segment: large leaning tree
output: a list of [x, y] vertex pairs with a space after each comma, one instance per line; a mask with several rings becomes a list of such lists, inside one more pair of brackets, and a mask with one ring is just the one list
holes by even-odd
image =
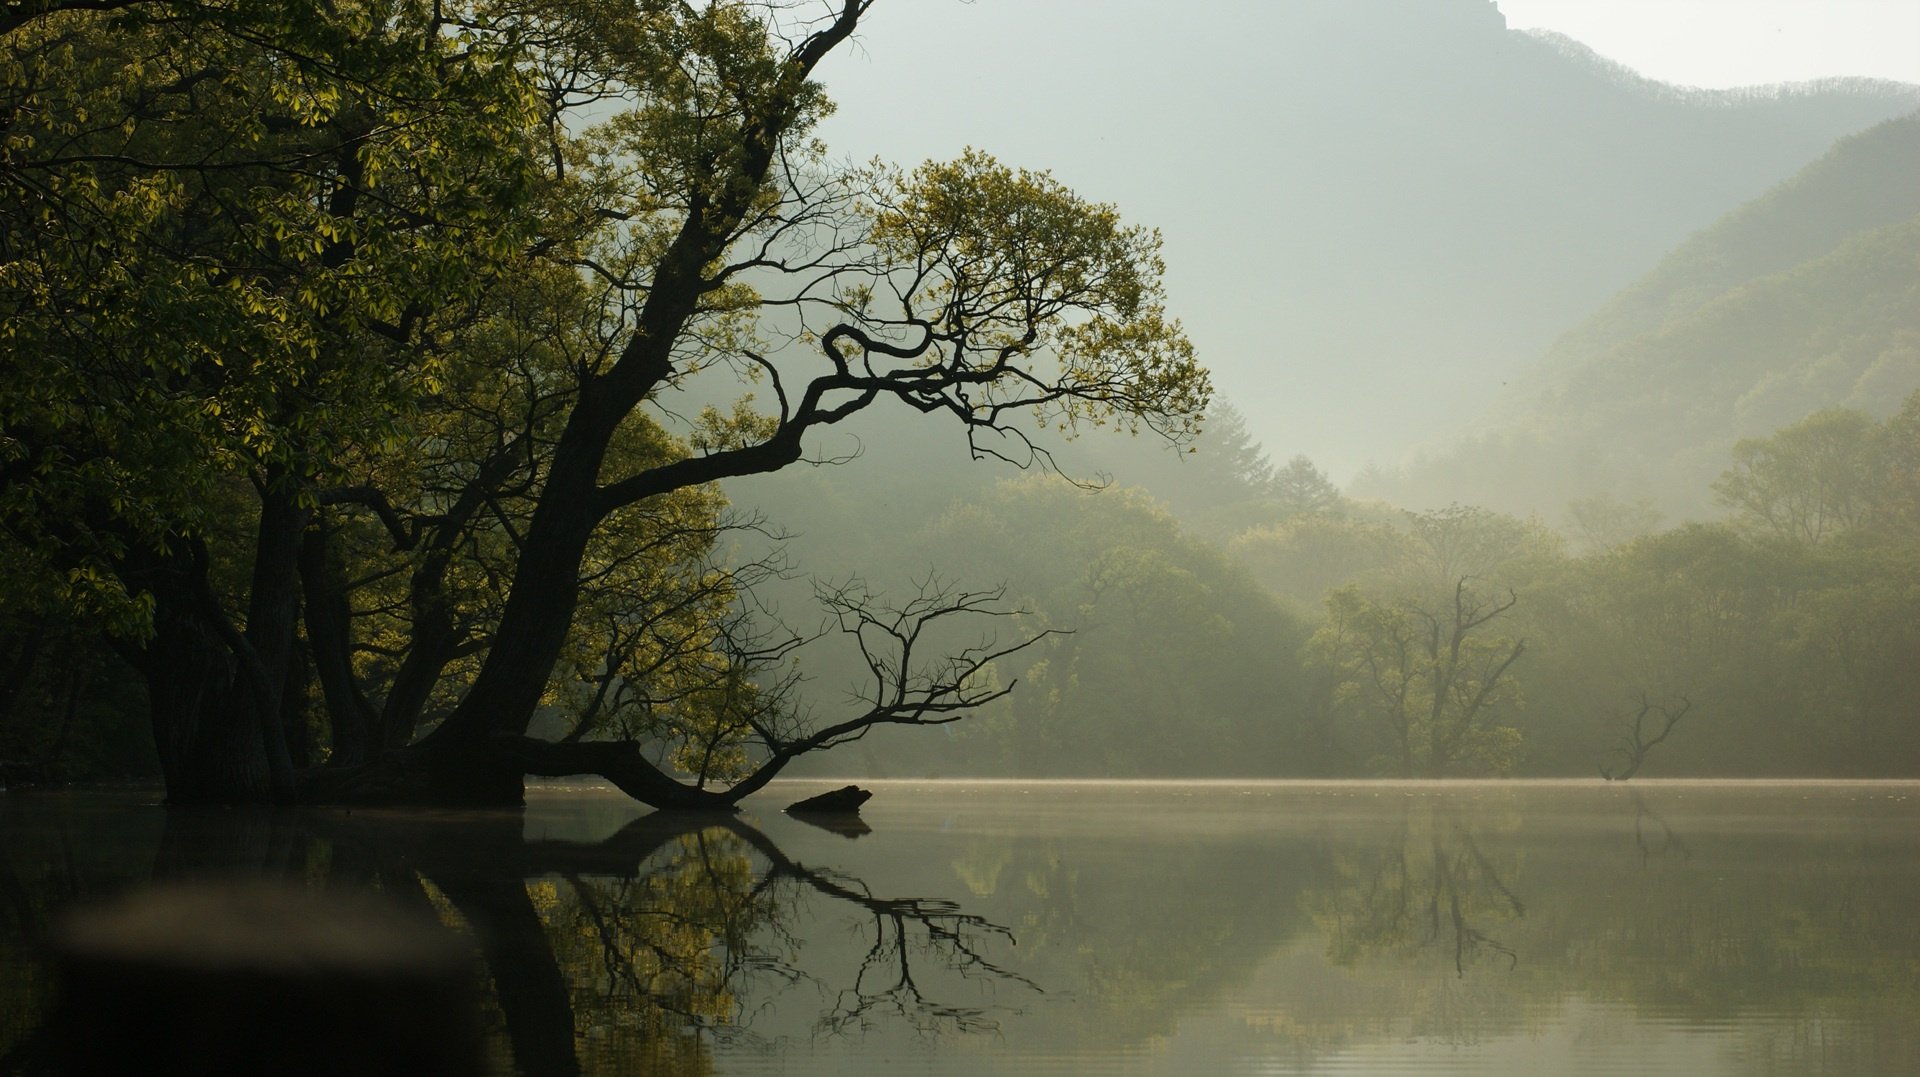
[[313, 798], [458, 803], [517, 803], [525, 775], [600, 774], [655, 807], [730, 806], [796, 758], [886, 724], [946, 722], [1004, 691], [988, 678], [995, 642], [930, 655], [948, 622], [1001, 613], [989, 592], [929, 592], [888, 608], [846, 588], [828, 595], [835, 623], [857, 640], [874, 677], [863, 703], [839, 715], [801, 712], [774, 668], [792, 643], [752, 623], [751, 584], [776, 566], [727, 564], [720, 537], [735, 525], [713, 484], [803, 462], [814, 433], [873, 408], [907, 406], [956, 431], [976, 456], [1044, 460], [1032, 438], [1094, 422], [1189, 437], [1208, 398], [1207, 378], [1163, 305], [1157, 237], [1039, 174], [1004, 167], [980, 152], [910, 170], [835, 162], [812, 133], [830, 105], [814, 76], [866, 16], [872, 0], [784, 4], [585, 0], [61, 4], [7, 4], [0, 158], [0, 303], [7, 320], [0, 426], [0, 544], [22, 571], [0, 599], [0, 644], [31, 656], [54, 624], [99, 633], [145, 681], [170, 798], [180, 802]]

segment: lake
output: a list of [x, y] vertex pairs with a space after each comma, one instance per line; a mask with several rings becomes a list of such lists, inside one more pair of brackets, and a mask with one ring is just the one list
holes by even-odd
[[1920, 783], [1602, 782], [1297, 783], [876, 782], [861, 826], [831, 831], [782, 814], [779, 807], [835, 783], [787, 781], [750, 800], [740, 817], [659, 820], [611, 790], [586, 785], [535, 785], [524, 813], [165, 811], [145, 792], [0, 793], [0, 1073], [30, 1068], [52, 983], [36, 945], [63, 907], [166, 878], [237, 872], [388, 891], [475, 935], [490, 983], [483, 1003], [493, 1056], [502, 1071], [709, 1074], [1194, 1074], [1427, 1073], [1920, 1074]]

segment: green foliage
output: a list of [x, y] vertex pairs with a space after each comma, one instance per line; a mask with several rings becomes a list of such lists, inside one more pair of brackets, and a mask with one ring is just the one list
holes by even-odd
[[1713, 510], [1709, 487], [1734, 443], [1795, 423], [1817, 407], [1848, 407], [1878, 416], [1920, 386], [1920, 195], [1911, 177], [1920, 169], [1920, 118], [1907, 115], [1843, 140], [1801, 173], [1701, 230], [1553, 346], [1454, 447], [1403, 473], [1376, 481], [1365, 493], [1411, 502], [1450, 497], [1518, 511], [1563, 505], [1572, 494], [1626, 493], [1651, 498], [1662, 513], [1690, 519]]
[[[939, 529], [916, 536], [910, 545], [948, 550], [945, 565], [1012, 578], [1042, 625], [1084, 629], [1047, 644], [1011, 710], [925, 764], [907, 754], [905, 765], [947, 773], [998, 767], [1000, 757], [1039, 762], [1049, 772], [1157, 773], [1193, 759], [1191, 743], [1231, 742], [1268, 723], [1280, 731], [1272, 773], [1429, 773], [1437, 723], [1443, 772], [1591, 775], [1607, 764], [1638, 699], [1692, 701], [1687, 719], [1649, 755], [1645, 774], [1883, 774], [1909, 767], [1913, 731], [1898, 716], [1920, 700], [1901, 656], [1914, 653], [1913, 538], [1905, 469], [1882, 469], [1856, 526], [1811, 547], [1742, 527], [1692, 524], [1659, 533], [1650, 505], [1599, 498], [1577, 502], [1585, 547], [1577, 552], [1541, 524], [1466, 505], [1413, 514], [1344, 501], [1339, 514], [1303, 514], [1239, 531], [1222, 549], [1265, 590], [1321, 624], [1314, 643], [1297, 652], [1248, 656], [1245, 624], [1199, 568], [1206, 541], [1182, 526], [1180, 554], [1134, 494], [1082, 496], [1015, 484], [950, 508]], [[1469, 601], [1503, 603], [1509, 589], [1521, 600], [1491, 623], [1465, 634], [1455, 682], [1435, 718], [1433, 678], [1444, 680], [1454, 617], [1451, 577]], [[1272, 662], [1289, 685], [1215, 725], [1212, 698], [1229, 699], [1268, 674]], [[886, 533], [863, 533], [855, 556], [872, 565], [900, 555]], [[808, 527], [871, 514], [845, 490]], [[1875, 437], [1910, 441], [1920, 406], [1912, 402]], [[1149, 721], [1163, 721], [1161, 756], [1150, 770], [1137, 762], [1135, 745], [1152, 743]], [[1461, 722], [1461, 708], [1491, 682], [1488, 701], [1474, 721]], [[1526, 652], [1495, 679], [1489, 675], [1523, 640]], [[1189, 673], [1204, 667], [1229, 684], [1195, 684]], [[1192, 762], [1210, 773], [1239, 773], [1237, 765]], [[1203, 664], [1221, 652], [1233, 657], [1224, 667]]]
[[1574, 499], [1567, 504], [1571, 535], [1589, 552], [1603, 551], [1657, 531], [1663, 516], [1650, 499], [1642, 498], [1629, 503], [1604, 493]]
[[[1879, 425], [1857, 413], [1826, 411], [1769, 438], [1744, 444], [1720, 488], [1743, 509], [1731, 526], [1692, 525], [1646, 537], [1581, 560], [1542, 580], [1544, 604], [1553, 611], [1540, 629], [1538, 694], [1549, 694], [1600, 717], [1636, 695], [1690, 698], [1702, 712], [1660, 749], [1657, 767], [1708, 773], [1888, 773], [1910, 752], [1914, 733], [1898, 715], [1920, 703], [1914, 677], [1895, 655], [1914, 653], [1913, 623], [1920, 614], [1912, 579], [1920, 531], [1902, 522], [1900, 471], [1886, 462], [1904, 427], [1899, 417]], [[1597, 730], [1583, 751], [1596, 751]]]
[[977, 735], [998, 756], [983, 763], [1015, 772], [1159, 776], [1320, 770], [1329, 764], [1317, 735], [1288, 705], [1302, 687], [1273, 656], [1301, 639], [1299, 623], [1263, 595], [1216, 551], [1185, 534], [1163, 507], [1136, 491], [1112, 490], [1091, 494], [1056, 481], [1033, 479], [1001, 482], [988, 495], [953, 506], [924, 536], [928, 547], [968, 552], [951, 558], [950, 570], [1002, 574], [1038, 624], [1070, 630], [1044, 641], [1002, 679], [1020, 679], [1023, 689]]
[[1741, 523], [1789, 541], [1816, 544], [1863, 523], [1886, 486], [1886, 434], [1868, 415], [1845, 409], [1825, 409], [1766, 438], [1743, 439], [1733, 447], [1734, 465], [1713, 485], [1720, 503], [1735, 510]]
[[1337, 488], [1305, 455], [1296, 455], [1285, 465], [1274, 472], [1271, 481], [1274, 500], [1280, 513], [1286, 517], [1335, 512], [1343, 500]]
[[1252, 437], [1239, 410], [1221, 400], [1208, 412], [1205, 429], [1189, 448], [1187, 455], [1175, 461], [1178, 473], [1155, 483], [1152, 471], [1172, 469], [1135, 468], [1129, 479], [1155, 490], [1186, 517], [1198, 520], [1223, 519], [1236, 520], [1250, 513], [1264, 513], [1274, 493], [1275, 470], [1263, 447]]
[[1876, 500], [1876, 523], [1910, 534], [1920, 534], [1920, 389], [1907, 397], [1901, 410], [1887, 421], [1885, 428], [1885, 488]]
[[1480, 596], [1461, 578], [1447, 606], [1408, 596], [1378, 602], [1349, 585], [1326, 596], [1327, 620], [1308, 642], [1303, 653], [1307, 666], [1324, 671], [1332, 680], [1334, 712], [1365, 728], [1373, 745], [1372, 768], [1377, 772], [1407, 777], [1470, 773], [1508, 773], [1518, 762], [1520, 731], [1499, 721], [1502, 710], [1520, 704], [1515, 680], [1508, 674], [1525, 649], [1525, 643], [1483, 629], [1514, 607], [1516, 598]]
[[[918, 360], [947, 370], [960, 391], [939, 401], [971, 423], [999, 425], [1009, 413], [1026, 413], [1066, 430], [1116, 421], [1130, 431], [1148, 427], [1179, 441], [1194, 436], [1210, 396], [1210, 382], [1178, 324], [1165, 314], [1159, 234], [1123, 224], [1114, 206], [1087, 202], [1044, 173], [1009, 169], [976, 149], [951, 162], [931, 162], [909, 173], [884, 175], [872, 196], [870, 237], [886, 269], [912, 274], [906, 287], [895, 287], [899, 323], [925, 326], [928, 342]], [[866, 325], [881, 325], [881, 309], [864, 290], [853, 296]]]
[[1443, 596], [1463, 579], [1485, 580], [1496, 576], [1522, 559], [1559, 556], [1561, 540], [1536, 519], [1522, 520], [1481, 507], [1455, 504], [1440, 510], [1404, 513], [1410, 540], [1406, 558], [1395, 570], [1416, 592]]
[[1404, 561], [1409, 551], [1409, 538], [1386, 522], [1318, 514], [1293, 516], [1280, 523], [1251, 528], [1233, 537], [1226, 551], [1265, 587], [1306, 607], [1317, 606], [1326, 593], [1357, 578], [1376, 577]]
[[1697, 712], [1654, 757], [1654, 769], [1661, 774], [1884, 774], [1905, 772], [1916, 744], [1909, 716], [1920, 699], [1911, 661], [1920, 611], [1913, 566], [1920, 561], [1919, 532], [1896, 524], [1885, 486], [1867, 495], [1861, 523], [1811, 543], [1802, 532], [1779, 534], [1769, 527], [1694, 524], [1653, 535], [1536, 572], [1529, 590], [1528, 633], [1536, 645], [1527, 688], [1543, 718], [1527, 726], [1537, 765], [1577, 773], [1582, 756], [1598, 765], [1609, 750], [1618, 713], [1636, 698], [1691, 700]]
[[[1212, 406], [1210, 381], [1166, 303], [1159, 237], [1041, 173], [1010, 168], [979, 151], [913, 168], [835, 164], [813, 132], [831, 106], [813, 70], [856, 21], [743, 3], [320, 4], [143, 5], [10, 16], [0, 57], [0, 489], [0, 752], [58, 760], [72, 771], [124, 769], [138, 753], [104, 730], [126, 691], [78, 691], [70, 670], [111, 682], [125, 657], [199, 707], [184, 728], [333, 736], [312, 758], [357, 759], [434, 727], [515, 733], [537, 709], [543, 735], [631, 742], [659, 769], [724, 786], [778, 756], [811, 719], [793, 696], [785, 642], [749, 617], [783, 565], [732, 547], [742, 531], [715, 482], [788, 469], [833, 428], [884, 430], [888, 458], [921, 466], [920, 428], [852, 426], [872, 408], [947, 421], [978, 455], [1056, 464], [1042, 431], [1149, 430], [1198, 452], [1141, 480], [1160, 500], [1022, 480], [951, 498], [927, 468], [863, 496], [811, 479], [799, 488], [863, 571], [950, 577], [1011, 583], [1031, 630], [1070, 629], [993, 671], [1026, 691], [979, 737], [937, 741], [919, 757], [946, 768], [1126, 774], [1328, 773], [1368, 758], [1397, 773], [1588, 772], [1622, 699], [1687, 695], [1701, 709], [1655, 762], [1678, 772], [1898, 770], [1916, 755], [1920, 393], [1887, 422], [1855, 410], [1799, 415], [1808, 398], [1879, 405], [1914, 382], [1913, 206], [1882, 182], [1911, 162], [1913, 124], [1885, 127], [1701, 237], [1566, 345], [1539, 389], [1556, 409], [1598, 397], [1605, 415], [1665, 416], [1668, 430], [1617, 449], [1686, 477], [1725, 463], [1718, 438], [1799, 422], [1739, 444], [1716, 490], [1738, 521], [1656, 533], [1659, 505], [1595, 495], [1572, 504], [1582, 557], [1536, 521], [1467, 506], [1404, 514], [1346, 499], [1305, 456], [1276, 469], [1230, 406]], [[1560, 423], [1549, 407], [1539, 428], [1483, 446], [1548, 468], [1532, 445], [1617, 446], [1618, 423]], [[1100, 475], [1107, 459], [1085, 439], [1058, 451]], [[1326, 613], [1315, 634], [1276, 598]], [[1636, 489], [1631, 459], [1603, 488]]]
[[371, 10], [292, 4], [212, 6], [132, 5], [122, 14], [48, 14], [9, 34], [0, 76], [0, 108], [9, 118], [0, 177], [0, 333], [8, 358], [0, 427], [0, 519], [9, 543], [44, 580], [8, 592], [38, 611], [91, 618], [124, 636], [144, 634], [152, 606], [118, 576], [118, 561], [136, 547], [161, 547], [208, 527], [218, 484], [271, 473], [306, 482], [330, 475], [341, 447], [386, 441], [435, 381], [436, 361], [422, 346], [525, 232], [515, 215], [530, 181], [521, 150], [533, 103], [502, 42], [446, 32], [428, 6], [401, 4], [376, 20]]
[[1344, 514], [1352, 508], [1328, 479], [1307, 457], [1298, 456], [1276, 469], [1263, 446], [1248, 431], [1242, 414], [1228, 402], [1216, 400], [1207, 414], [1206, 426], [1181, 453], [1167, 453], [1161, 447], [1112, 441], [1102, 444], [1079, 443], [1077, 455], [1062, 464], [1070, 474], [1115, 476], [1117, 481], [1144, 489], [1166, 504], [1195, 533], [1224, 542], [1242, 531], [1309, 514]]
[[[802, 437], [882, 400], [948, 416], [981, 443], [1025, 444], [1034, 420], [1068, 429], [1105, 424], [1190, 438], [1209, 399], [1208, 379], [1165, 304], [1159, 237], [1039, 173], [1008, 169], [979, 152], [909, 170], [832, 164], [811, 131], [831, 106], [812, 73], [865, 11], [853, 2], [831, 15], [751, 3], [317, 4], [137, 5], [106, 11], [47, 9], [7, 20], [0, 72], [0, 303], [8, 358], [0, 407], [0, 547], [23, 574], [0, 598], [0, 629], [45, 619], [114, 635], [173, 714], [158, 722], [170, 782], [181, 754], [223, 774], [271, 769], [276, 796], [290, 792], [290, 752], [312, 733], [304, 708], [321, 703], [338, 762], [355, 762], [431, 727], [451, 737], [524, 730], [537, 708], [562, 739], [613, 736], [649, 748], [649, 765], [723, 783], [786, 757], [801, 718], [758, 673], [785, 648], [750, 623], [745, 590], [779, 571], [773, 561], [728, 564], [717, 543], [730, 527], [714, 479], [779, 470], [802, 457]], [[260, 784], [218, 777], [205, 796], [247, 799]]]

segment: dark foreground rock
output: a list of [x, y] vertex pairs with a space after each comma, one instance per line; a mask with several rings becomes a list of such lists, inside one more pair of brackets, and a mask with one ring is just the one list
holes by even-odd
[[191, 1073], [354, 1074], [363, 1077], [482, 1074], [488, 1071], [482, 1053], [471, 948], [430, 918], [367, 894], [315, 893], [285, 883], [238, 881], [173, 885], [138, 893], [70, 916], [55, 946], [61, 984], [55, 1029], [55, 1068], [64, 1073]]

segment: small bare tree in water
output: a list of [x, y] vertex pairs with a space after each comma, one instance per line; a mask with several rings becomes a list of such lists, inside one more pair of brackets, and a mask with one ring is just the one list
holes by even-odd
[[1630, 720], [1622, 720], [1624, 730], [1621, 741], [1612, 751], [1624, 758], [1624, 765], [1617, 774], [1605, 764], [1600, 767], [1601, 776], [1608, 781], [1630, 779], [1640, 770], [1650, 750], [1667, 739], [1691, 708], [1691, 701], [1682, 695], [1668, 702], [1654, 703], [1642, 692], [1637, 711]]

